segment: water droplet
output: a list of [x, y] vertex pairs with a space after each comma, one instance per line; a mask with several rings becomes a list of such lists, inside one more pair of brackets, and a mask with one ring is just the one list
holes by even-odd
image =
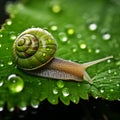
[[4, 80], [0, 80], [0, 88], [2, 86], [4, 82], [2, 81]]
[[88, 46], [84, 43], [82, 43], [81, 45], [80, 43], [80, 48], [83, 49], [84, 49]]
[[107, 60], [107, 63], [110, 63], [111, 61], [112, 60]]
[[9, 110], [11, 112], [12, 112], [16, 109], [14, 107], [10, 107]]
[[0, 45], [0, 49], [2, 47], [1, 43]]
[[96, 53], [100, 53], [100, 49], [96, 49], [95, 52]]
[[64, 82], [62, 80], [58, 80], [60, 81], [57, 81], [57, 87], [59, 88], [63, 88], [64, 86]]
[[8, 65], [12, 65], [14, 63], [12, 61], [8, 61]]
[[71, 35], [75, 34], [75, 30], [73, 26], [74, 25], [70, 25], [70, 24], [66, 26], [66, 31], [68, 35]]
[[2, 36], [4, 35], [0, 34], [0, 38], [4, 37]]
[[4, 63], [2, 59], [0, 62], [0, 67], [4, 67]]
[[108, 33], [106, 33], [101, 37], [105, 40], [109, 40], [111, 37], [112, 36]]
[[120, 61], [116, 62], [116, 65], [119, 66], [120, 66]]
[[16, 39], [16, 35], [12, 34], [10, 37], [11, 40], [15, 40]]
[[109, 68], [108, 73], [110, 74], [112, 72]]
[[98, 99], [98, 96], [95, 96], [95, 99]]
[[61, 11], [61, 6], [58, 4], [53, 4], [51, 7], [52, 12], [55, 13], [60, 13]]
[[0, 112], [3, 111], [3, 107], [0, 107]]
[[42, 84], [39, 80], [38, 85], [40, 86]]
[[90, 49], [89, 47], [88, 52], [91, 53], [92, 51], [91, 47]]
[[24, 82], [22, 78], [14, 74], [12, 74], [8, 76], [8, 88], [11, 92], [16, 93], [21, 92], [23, 90], [24, 86]]
[[93, 23], [92, 22], [89, 26], [89, 30], [94, 31], [97, 29], [97, 24]]
[[65, 97], [69, 96], [69, 89], [67, 88], [63, 88], [62, 91], [63, 96]]
[[110, 92], [113, 92], [114, 90], [115, 89], [110, 89]]
[[53, 90], [53, 94], [58, 94], [58, 88], [56, 86]]
[[39, 100], [34, 99], [34, 100], [31, 101], [31, 106], [34, 108], [38, 108], [39, 106]]
[[54, 25], [52, 25], [51, 28], [52, 31], [57, 31], [58, 30], [58, 26]]
[[18, 104], [20, 105], [18, 105], [20, 110], [24, 111], [27, 110], [27, 106], [25, 101], [20, 101], [22, 102]]
[[120, 84], [116, 84], [117, 88], [118, 86], [119, 88]]
[[25, 106], [21, 107], [20, 106], [20, 110], [25, 111], [27, 110], [27, 107]]
[[80, 87], [82, 85], [79, 83], [77, 83], [77, 86]]
[[8, 21], [7, 19], [7, 25], [11, 25], [12, 23], [13, 22], [9, 19]]
[[64, 32], [60, 32], [58, 35], [60, 40], [63, 42], [66, 42], [68, 40], [67, 36]]
[[72, 48], [72, 52], [74, 53], [78, 50], [76, 48]]
[[102, 89], [99, 91], [102, 93], [104, 93], [104, 90]]

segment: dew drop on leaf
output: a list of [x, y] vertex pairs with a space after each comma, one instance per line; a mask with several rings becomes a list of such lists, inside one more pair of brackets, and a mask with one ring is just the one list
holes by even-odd
[[82, 43], [81, 45], [80, 43], [80, 48], [83, 49], [84, 49], [88, 46], [84, 43]]
[[12, 24], [12, 21], [10, 19], [6, 21], [8, 22], [5, 24], [10, 25]]
[[66, 31], [68, 35], [72, 35], [75, 34], [75, 30], [73, 26], [74, 25], [67, 25], [66, 27]]
[[30, 103], [33, 108], [38, 108], [39, 106], [39, 100], [34, 99], [30, 101], [32, 102]]
[[104, 93], [104, 90], [102, 89], [99, 91], [102, 93]]
[[4, 37], [2, 36], [4, 35], [0, 34], [0, 38]]
[[15, 40], [16, 39], [16, 35], [12, 34], [10, 37], [11, 40]]
[[52, 12], [55, 13], [60, 13], [61, 11], [61, 6], [58, 4], [53, 4], [51, 7]]
[[8, 108], [10, 112], [12, 112], [16, 109], [13, 107], [9, 107], [11, 108]]
[[108, 40], [112, 37], [111, 36], [109, 33], [105, 33], [105, 35], [104, 33], [102, 37], [103, 39], [104, 40]]
[[3, 107], [0, 107], [0, 112], [3, 111]]
[[53, 25], [49, 28], [53, 31], [57, 31], [58, 30], [58, 26], [54, 25]]
[[64, 86], [64, 82], [62, 80], [58, 80], [60, 81], [57, 81], [57, 87], [59, 88], [63, 88]]
[[0, 67], [4, 67], [4, 63], [2, 59], [0, 62]]
[[4, 84], [3, 80], [0, 79], [0, 87], [3, 86], [3, 82]]
[[12, 61], [8, 61], [8, 65], [12, 65], [14, 63]]
[[64, 32], [60, 32], [58, 35], [60, 40], [63, 42], [66, 42], [68, 40], [67, 36]]
[[97, 53], [100, 53], [100, 49], [97, 49], [96, 48], [95, 53], [99, 54]]
[[109, 68], [108, 73], [110, 74], [112, 72]]
[[115, 90], [111, 89], [110, 88], [110, 92], [113, 92]]
[[9, 75], [7, 81], [8, 79], [8, 88], [11, 92], [16, 93], [21, 92], [23, 90], [24, 86], [24, 82], [22, 78], [14, 74], [10, 74], [12, 75]]
[[69, 96], [69, 89], [67, 88], [63, 88], [62, 91], [63, 96], [65, 97]]
[[116, 84], [117, 88], [118, 86], [119, 88], [120, 84]]
[[89, 30], [91, 31], [95, 31], [97, 28], [97, 24], [93, 23], [89, 24]]
[[58, 94], [58, 88], [56, 86], [53, 90], [53, 94]]
[[2, 47], [1, 43], [0, 45], [0, 49]]
[[25, 111], [27, 110], [27, 107], [25, 105], [24, 107], [20, 107], [20, 110]]

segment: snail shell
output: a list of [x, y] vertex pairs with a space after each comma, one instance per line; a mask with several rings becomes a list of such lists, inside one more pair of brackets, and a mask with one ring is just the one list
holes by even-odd
[[15, 62], [18, 66], [20, 68], [26, 70], [31, 70], [42, 67], [43, 66], [53, 59], [55, 53], [57, 48], [57, 45], [55, 40], [52, 35], [45, 30], [40, 28], [30, 28], [32, 29], [28, 29], [23, 32], [18, 36], [13, 45], [13, 55]]
[[93, 83], [91, 78], [86, 71], [86, 67], [87, 68], [93, 65], [108, 59], [112, 58], [114, 56], [110, 56], [97, 60], [82, 64], [79, 64], [75, 62], [72, 62], [58, 58], [55, 58], [54, 56], [57, 49], [57, 46], [56, 41], [52, 35], [45, 30], [40, 28], [32, 28], [28, 29], [23, 32], [18, 36], [13, 45], [13, 56], [14, 60], [18, 67], [31, 75], [41, 76], [44, 77], [56, 79], [69, 80], [79, 81], [79, 82], [83, 80], [83, 76], [89, 83]]

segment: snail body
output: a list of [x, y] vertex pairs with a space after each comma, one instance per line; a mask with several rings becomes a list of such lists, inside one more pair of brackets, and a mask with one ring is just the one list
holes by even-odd
[[92, 80], [86, 71], [86, 70], [88, 67], [103, 61], [109, 59], [113, 57], [114, 56], [109, 56], [101, 59], [86, 63], [82, 64], [80, 64], [59, 58], [55, 58], [55, 53], [57, 49], [57, 45], [56, 41], [52, 35], [45, 30], [40, 28], [31, 28], [29, 29], [28, 29], [23, 32], [18, 36], [13, 45], [13, 57], [15, 62], [19, 68], [23, 70], [27, 73], [33, 75], [50, 78], [57, 79], [67, 80], [71, 80], [78, 81], [78, 82], [83, 81], [83, 78], [87, 78], [85, 79], [90, 83], [92, 83]]

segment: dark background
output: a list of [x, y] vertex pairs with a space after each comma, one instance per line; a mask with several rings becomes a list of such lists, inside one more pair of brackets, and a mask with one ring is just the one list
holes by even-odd
[[[31, 107], [28, 107], [26, 111], [22, 111], [17, 108], [12, 112], [9, 112], [5, 106], [4, 110], [1, 112], [0, 113], [0, 120], [33, 120], [50, 119], [72, 119], [77, 120], [75, 119], [82, 120], [120, 120], [120, 102], [118, 101], [108, 101], [101, 99], [95, 99], [91, 97], [90, 98], [89, 100], [80, 100], [79, 104], [75, 104], [71, 102], [69, 106], [67, 106], [60, 102], [59, 103], [58, 105], [54, 105], [50, 104], [47, 100], [44, 101], [40, 104], [39, 108], [35, 109]], [[18, 0], [0, 0], [0, 28], [7, 18], [9, 18], [9, 15], [6, 13], [5, 8], [6, 3], [10, 1], [14, 2]]]

